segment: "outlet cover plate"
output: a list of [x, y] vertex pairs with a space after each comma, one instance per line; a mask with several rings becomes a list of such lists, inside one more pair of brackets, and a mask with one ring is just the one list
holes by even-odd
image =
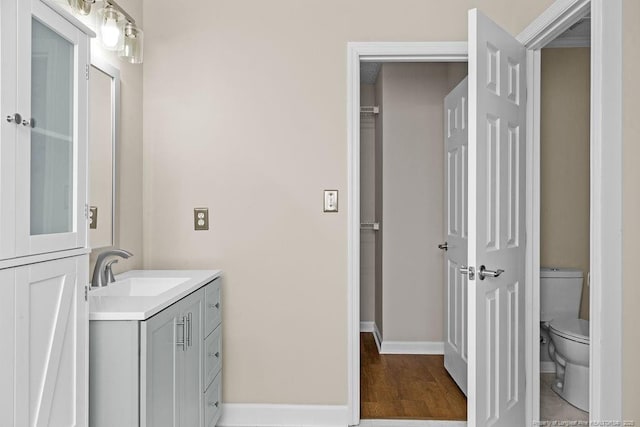
[[92, 229], [97, 229], [98, 213], [98, 207], [96, 206], [90, 206], [89, 211], [89, 228]]
[[209, 229], [209, 225], [208, 208], [194, 208], [194, 230], [198, 231], [207, 230]]
[[324, 212], [331, 212], [333, 213], [338, 212], [338, 190], [324, 190]]

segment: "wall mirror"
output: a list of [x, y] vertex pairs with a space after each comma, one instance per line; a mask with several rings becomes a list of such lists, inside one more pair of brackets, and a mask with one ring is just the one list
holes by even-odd
[[101, 59], [92, 57], [90, 76], [89, 107], [89, 243], [92, 250], [116, 246], [117, 227], [116, 204], [117, 198], [116, 177], [117, 163], [117, 148], [119, 141], [120, 73], [117, 68]]

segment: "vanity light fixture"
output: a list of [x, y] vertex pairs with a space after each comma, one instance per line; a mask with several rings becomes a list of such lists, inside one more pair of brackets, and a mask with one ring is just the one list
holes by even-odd
[[103, 46], [109, 50], [117, 50], [120, 48], [121, 34], [121, 13], [112, 5], [107, 3], [101, 12], [100, 27], [100, 33]]
[[74, 12], [85, 16], [90, 14], [92, 6], [95, 2], [95, 0], [68, 0], [68, 2]]
[[141, 64], [143, 61], [143, 31], [136, 23], [132, 16], [127, 13], [115, 0], [54, 0], [59, 3], [68, 3], [72, 12], [78, 15], [89, 15], [92, 11], [92, 6], [97, 3], [102, 5], [102, 7], [96, 7], [97, 13], [92, 15], [90, 19], [94, 22], [87, 24], [91, 27], [100, 35], [101, 44], [105, 49], [118, 52], [119, 57], [128, 62], [134, 64]]
[[119, 56], [123, 59], [133, 64], [141, 64], [143, 61], [143, 31], [135, 25], [136, 24], [128, 21], [124, 28], [124, 40], [122, 49], [119, 52]]

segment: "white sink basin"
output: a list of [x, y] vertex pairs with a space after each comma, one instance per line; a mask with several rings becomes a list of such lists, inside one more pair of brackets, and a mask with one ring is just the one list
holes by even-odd
[[189, 278], [182, 278], [172, 277], [168, 278], [146, 277], [135, 277], [116, 281], [103, 288], [93, 290], [90, 292], [91, 296], [105, 296], [122, 297], [126, 296], [135, 297], [143, 297], [156, 296], [168, 291], [190, 280]]

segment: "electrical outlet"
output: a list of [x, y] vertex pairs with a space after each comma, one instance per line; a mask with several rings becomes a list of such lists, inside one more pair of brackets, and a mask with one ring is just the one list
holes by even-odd
[[98, 207], [92, 205], [89, 209], [89, 228], [92, 229], [97, 229], [98, 213]]
[[324, 190], [324, 212], [338, 212], [338, 190]]
[[198, 231], [203, 230], [209, 230], [209, 225], [208, 208], [194, 208], [194, 230]]

